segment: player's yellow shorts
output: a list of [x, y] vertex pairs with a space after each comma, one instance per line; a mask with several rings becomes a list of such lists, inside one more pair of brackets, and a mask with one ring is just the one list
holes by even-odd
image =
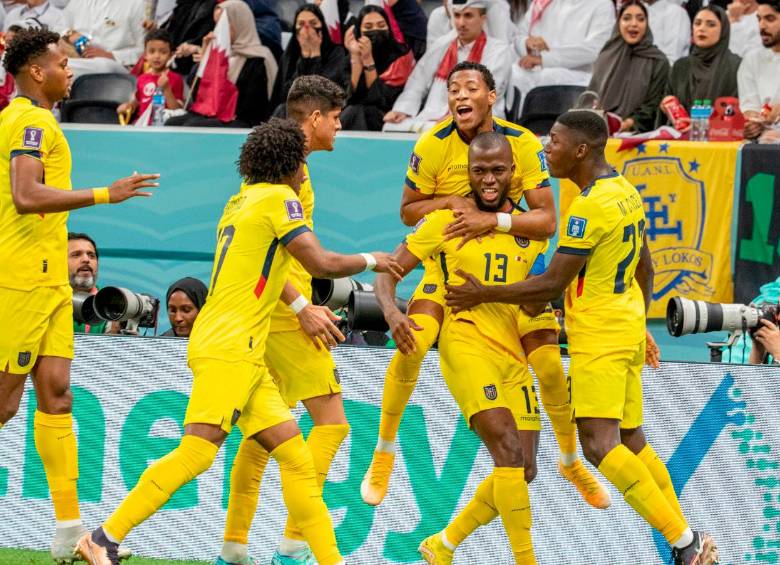
[[521, 307], [517, 325], [519, 336], [521, 338], [535, 331], [542, 330], [553, 330], [558, 334], [560, 331], [560, 326], [554, 313], [551, 306], [549, 304], [541, 314], [531, 317]]
[[267, 368], [245, 361], [230, 362], [222, 360], [205, 358], [189, 359], [189, 365], [193, 373], [193, 385], [183, 425], [194, 423], [212, 424], [229, 433], [234, 425], [238, 425], [244, 437], [250, 437], [260, 431], [293, 419], [289, 409], [283, 400]]
[[73, 325], [72, 290], [68, 284], [54, 287], [41, 287], [28, 291], [4, 288], [0, 288], [0, 357], [0, 370], [6, 370], [12, 374], [23, 375], [29, 373], [35, 364], [39, 356], [51, 356], [72, 359], [74, 348]]
[[289, 407], [294, 407], [299, 401], [320, 396], [341, 392], [340, 378], [330, 351], [325, 348], [317, 349], [309, 337], [301, 330], [270, 332], [266, 344], [265, 361], [282, 397]]
[[621, 421], [620, 428], [631, 429], [641, 426], [643, 421], [643, 399], [641, 373], [645, 359], [645, 341], [635, 345], [609, 349], [605, 348], [570, 352], [571, 358], [569, 373], [571, 381], [571, 406], [575, 418], [586, 417], [616, 419]]
[[487, 340], [472, 323], [456, 320], [447, 323], [441, 332], [439, 346], [441, 369], [445, 381], [469, 426], [474, 415], [485, 410], [502, 407], [507, 408], [512, 412], [519, 430], [541, 430], [538, 403], [532, 377], [525, 363], [499, 346]]
[[424, 269], [424, 274], [422, 279], [413, 293], [410, 303], [419, 300], [429, 300], [438, 304], [444, 308], [446, 304], [444, 297], [446, 293], [444, 286], [444, 275], [440, 263], [432, 258], [427, 258], [422, 261]]

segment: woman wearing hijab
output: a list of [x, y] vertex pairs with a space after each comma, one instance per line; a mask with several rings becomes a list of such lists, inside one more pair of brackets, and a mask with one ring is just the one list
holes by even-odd
[[171, 329], [162, 334], [163, 336], [188, 338], [196, 318], [205, 303], [208, 291], [204, 283], [197, 279], [190, 277], [185, 277], [172, 284], [168, 289], [166, 295], [166, 305]]
[[414, 56], [408, 47], [397, 42], [391, 34], [390, 23], [386, 13], [382, 8], [375, 5], [367, 5], [361, 9], [355, 26], [347, 31], [345, 38], [345, 45], [350, 53], [352, 94], [341, 116], [342, 127], [347, 130], [382, 131], [384, 114], [392, 109], [393, 104], [402, 91], [414, 64]]
[[693, 22], [692, 45], [690, 55], [676, 61], [672, 68], [668, 93], [677, 97], [684, 108], [690, 109], [695, 100], [709, 100], [713, 103], [718, 97], [729, 96], [738, 97], [737, 72], [741, 59], [729, 50], [730, 24], [726, 12], [718, 6], [711, 5], [697, 12]]
[[589, 89], [598, 93], [601, 107], [606, 111], [616, 114], [622, 119], [619, 131], [633, 131], [644, 132], [652, 130], [655, 126], [660, 102], [666, 90], [670, 67], [667, 58], [653, 43], [653, 37], [648, 22], [647, 10], [640, 0], [631, 0], [621, 6], [612, 35], [600, 53], [594, 65], [594, 70]]
[[319, 7], [311, 2], [300, 7], [296, 12], [294, 20], [294, 36], [290, 41], [283, 55], [282, 68], [278, 81], [276, 100], [279, 105], [274, 115], [285, 115], [285, 102], [292, 83], [298, 76], [309, 75], [319, 75], [328, 78], [346, 90], [349, 86], [350, 76], [349, 59], [345, 50], [342, 46], [334, 44], [327, 30], [324, 17]]
[[[218, 127], [253, 127], [266, 119], [270, 116], [272, 86], [277, 74], [278, 67], [271, 51], [261, 43], [255, 25], [254, 17], [248, 5], [242, 0], [225, 0], [214, 8], [213, 22], [218, 22], [223, 12], [227, 13], [230, 30], [231, 54], [229, 58], [227, 77], [237, 88], [238, 94], [234, 119], [227, 121], [219, 120], [213, 111], [206, 113], [200, 110], [202, 101], [208, 101], [211, 97], [208, 84], [194, 84], [191, 98], [194, 102], [186, 114], [169, 119], [165, 124], [171, 126]], [[213, 39], [210, 33], [204, 39], [204, 44], [198, 51], [198, 59], [204, 55], [207, 43]], [[189, 77], [194, 81], [195, 68]]]

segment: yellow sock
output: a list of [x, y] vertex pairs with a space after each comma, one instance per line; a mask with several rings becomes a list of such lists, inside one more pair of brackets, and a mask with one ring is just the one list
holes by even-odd
[[543, 345], [536, 349], [527, 356], [539, 382], [541, 400], [545, 411], [550, 421], [559, 446], [559, 450], [567, 461], [571, 461], [571, 456], [576, 456], [577, 451], [576, 436], [576, 426], [572, 419], [568, 388], [562, 364], [559, 345]]
[[335, 565], [343, 560], [338, 549], [331, 520], [321, 495], [321, 490], [317, 483], [313, 459], [303, 437], [299, 434], [280, 445], [271, 452], [271, 456], [279, 463], [283, 497], [290, 516], [301, 530], [317, 561], [321, 565]]
[[417, 347], [416, 351], [408, 356], [396, 351], [387, 369], [384, 385], [379, 430], [380, 439], [389, 442], [395, 441], [402, 416], [411, 395], [414, 390], [422, 363], [426, 354], [438, 337], [440, 327], [438, 321], [431, 316], [424, 314], [413, 314], [408, 316], [424, 329], [415, 332]]
[[104, 531], [114, 540], [121, 542], [133, 527], [137, 526], [161, 508], [179, 488], [209, 468], [215, 459], [218, 449], [216, 445], [202, 438], [191, 435], [185, 435], [177, 448], [148, 467], [141, 476], [138, 482], [125, 499], [103, 525]]
[[681, 519], [685, 519], [667, 467], [648, 442], [637, 456], [647, 468], [656, 483], [672, 508]]
[[531, 532], [532, 519], [528, 487], [524, 477], [524, 468], [496, 467], [493, 472], [493, 497], [511, 545], [516, 564], [529, 565], [535, 565], [536, 561], [533, 551]]
[[606, 455], [599, 466], [601, 472], [623, 495], [626, 501], [630, 505], [652, 526], [661, 532], [670, 544], [676, 542], [688, 528], [686, 521], [678, 515], [668, 502], [643, 462], [625, 446], [621, 444], [617, 446]]
[[261, 481], [269, 456], [268, 452], [255, 440], [244, 438], [240, 445], [232, 466], [229, 498], [224, 535], [225, 541], [248, 545], [248, 535], [254, 515], [256, 511]]
[[72, 414], [51, 415], [36, 410], [34, 417], [34, 435], [35, 445], [43, 464], [52, 498], [56, 520], [62, 522], [80, 520], [77, 486], [78, 472], [78, 454], [76, 438], [72, 426]]
[[[311, 453], [317, 477], [317, 482], [321, 490], [325, 482], [331, 463], [341, 444], [349, 433], [350, 426], [346, 424], [328, 425], [314, 426], [309, 434], [306, 443]], [[304, 536], [289, 516], [285, 527], [284, 536], [289, 539], [303, 540]]]
[[498, 512], [494, 502], [494, 479], [492, 473], [479, 485], [474, 495], [467, 505], [445, 529], [444, 534], [448, 543], [454, 546], [461, 544], [471, 533], [481, 526], [486, 525], [498, 516]]

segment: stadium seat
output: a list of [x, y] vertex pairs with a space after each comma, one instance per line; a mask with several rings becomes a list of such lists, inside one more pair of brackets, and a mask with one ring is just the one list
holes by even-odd
[[[559, 115], [574, 107], [577, 98], [587, 88], [583, 86], [567, 85], [550, 85], [533, 88], [526, 96], [523, 105], [522, 112], [517, 123], [529, 129], [538, 135], [546, 135]], [[515, 100], [520, 99], [516, 95]]]
[[61, 116], [61, 122], [101, 124], [119, 124], [118, 115], [116, 111], [118, 105], [115, 101], [97, 100], [71, 100], [62, 105]]

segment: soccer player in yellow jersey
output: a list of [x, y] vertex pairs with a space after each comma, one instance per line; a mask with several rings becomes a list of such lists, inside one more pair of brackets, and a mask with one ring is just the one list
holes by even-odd
[[183, 485], [210, 467], [232, 427], [237, 424], [245, 437], [255, 440], [279, 463], [284, 500], [291, 515], [321, 565], [336, 565], [344, 562], [337, 547], [333, 527], [318, 484], [312, 456], [289, 409], [263, 362], [272, 313], [287, 280], [293, 256], [313, 275], [326, 278], [348, 276], [369, 269], [397, 274], [400, 268], [386, 253], [341, 255], [323, 249], [307, 225], [298, 193], [303, 177], [305, 138], [297, 122], [275, 119], [255, 127], [242, 147], [238, 170], [244, 181], [240, 191], [228, 200], [217, 229], [217, 243], [208, 299], [193, 327], [188, 346], [188, 363], [195, 377], [184, 421], [185, 433], [178, 448], [146, 469], [135, 487], [103, 525], [80, 539], [76, 549], [90, 565], [117, 565], [116, 545], [135, 527], [157, 511]]
[[18, 95], [0, 115], [0, 285], [0, 318], [4, 323], [0, 333], [0, 427], [14, 416], [18, 408], [27, 375], [32, 374], [37, 403], [34, 419], [34, 440], [45, 470], [54, 509], [57, 528], [50, 551], [55, 562], [73, 561], [76, 542], [85, 530], [81, 523], [77, 492], [78, 467], [76, 439], [72, 429], [70, 369], [73, 352], [72, 292], [68, 279], [66, 222], [69, 210], [105, 203], [121, 202], [133, 196], [150, 196], [137, 190], [157, 185], [148, 181], [158, 175], [137, 175], [117, 181], [107, 188], [71, 190], [71, 156], [68, 143], [51, 111], [54, 105], [68, 94], [72, 77], [67, 58], [58, 47], [59, 35], [47, 31], [20, 31], [9, 44], [4, 60], [5, 69], [16, 81]]
[[[345, 338], [333, 323], [337, 318], [327, 307], [311, 305], [311, 276], [297, 260], [292, 259], [287, 286], [271, 315], [271, 323], [266, 348], [265, 361], [286, 403], [292, 408], [301, 400], [315, 423], [307, 439], [320, 485], [324, 483], [332, 460], [350, 429], [344, 412], [339, 379], [329, 348]], [[215, 565], [248, 565], [254, 563], [248, 554], [248, 534], [256, 510], [260, 484], [269, 455], [258, 442], [245, 439], [241, 444], [233, 464], [223, 546]], [[336, 133], [340, 128], [339, 116], [346, 97], [343, 90], [331, 80], [316, 74], [298, 77], [293, 83], [287, 97], [287, 116], [299, 123], [306, 138], [306, 152], [333, 151]], [[277, 565], [314, 562], [311, 551], [300, 530], [289, 518], [283, 537], [271, 563]], [[306, 224], [313, 230], [314, 193], [308, 167], [304, 166], [305, 177], [299, 195]]]
[[644, 436], [641, 372], [645, 360], [646, 334], [646, 312], [651, 299], [653, 270], [645, 235], [645, 216], [642, 201], [636, 189], [607, 163], [604, 152], [608, 134], [604, 119], [590, 110], [576, 110], [561, 115], [551, 131], [551, 139], [545, 149], [551, 174], [574, 181], [582, 190], [571, 205], [565, 220], [566, 230], [547, 272], [536, 278], [501, 287], [487, 286], [468, 273], [462, 286], [448, 286], [447, 305], [461, 312], [490, 303], [529, 304], [546, 302], [564, 291], [570, 355], [571, 402], [585, 456], [623, 495], [625, 500], [671, 544], [675, 565], [707, 565], [718, 562], [717, 548], [710, 534], [691, 531], [681, 509], [669, 473]]
[[[486, 304], [469, 311], [445, 313], [439, 339], [441, 369], [446, 383], [469, 425], [480, 437], [494, 460], [495, 470], [478, 488], [475, 498], [460, 517], [446, 530], [423, 541], [419, 549], [427, 563], [451, 563], [454, 549], [472, 531], [500, 514], [517, 563], [525, 565], [535, 563], [531, 539], [531, 513], [527, 482], [533, 479], [540, 420], [532, 380], [520, 343], [520, 307], [502, 304]], [[489, 288], [525, 279], [548, 245], [546, 240], [532, 240], [505, 234], [462, 242], [462, 238], [446, 239], [445, 229], [455, 218], [453, 211], [442, 209], [428, 213], [394, 254], [406, 274], [432, 254], [440, 258], [445, 282], [462, 280], [460, 273], [470, 273], [480, 278]], [[515, 167], [510, 142], [499, 132], [484, 132], [473, 138], [468, 151], [468, 174], [475, 201], [480, 210], [521, 215], [508, 194]], [[374, 290], [401, 351], [409, 351], [417, 347], [415, 332], [395, 304], [396, 281], [379, 274]], [[476, 505], [490, 507], [490, 515], [471, 511]]]
[[[493, 77], [487, 68], [477, 63], [463, 62], [454, 67], [448, 78], [449, 107], [452, 115], [421, 136], [410, 159], [401, 206], [401, 217], [406, 225], [413, 225], [430, 212], [441, 209], [453, 210], [456, 219], [445, 229], [449, 238], [462, 237], [464, 241], [494, 231], [537, 240], [546, 240], [555, 232], [556, 214], [542, 145], [533, 133], [519, 126], [491, 116], [496, 96]], [[414, 330], [417, 346], [412, 352], [397, 351], [386, 372], [377, 446], [361, 487], [362, 498], [367, 504], [378, 505], [386, 495], [395, 457], [395, 439], [405, 407], [414, 389], [424, 356], [437, 339], [444, 309], [442, 274], [437, 258], [424, 258], [425, 275], [412, 297], [408, 319]], [[553, 427], [561, 453], [559, 467], [563, 475], [575, 485], [589, 504], [599, 508], [607, 508], [611, 501], [607, 491], [582, 463], [577, 454], [575, 425], [571, 422], [567, 385], [560, 357], [557, 322], [551, 308], [535, 316], [523, 315], [521, 333], [526, 354], [538, 378], [543, 405]], [[524, 197], [530, 209], [527, 213], [513, 216], [480, 210], [469, 196], [470, 189], [467, 170], [469, 143], [478, 133], [495, 131], [504, 135], [510, 143], [515, 168], [508, 194], [517, 204]]]

